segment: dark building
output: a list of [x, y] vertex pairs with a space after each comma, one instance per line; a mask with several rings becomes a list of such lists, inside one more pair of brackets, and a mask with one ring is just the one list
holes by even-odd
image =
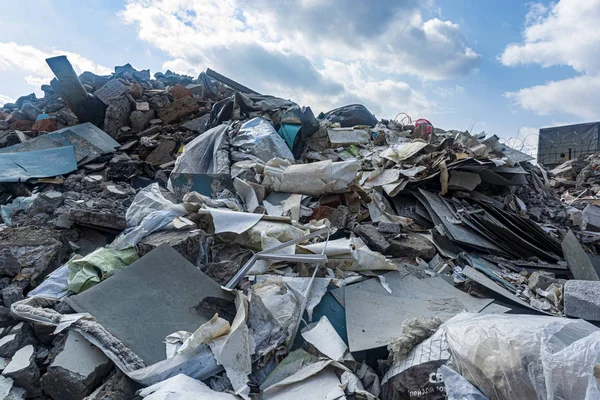
[[600, 121], [580, 124], [545, 128], [539, 130], [537, 161], [542, 164], [552, 166], [574, 158], [580, 158], [586, 155], [600, 151]]

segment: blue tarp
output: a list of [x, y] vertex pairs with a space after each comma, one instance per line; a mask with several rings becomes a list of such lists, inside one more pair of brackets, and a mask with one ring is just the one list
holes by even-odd
[[4, 153], [0, 155], [0, 182], [23, 182], [32, 178], [39, 178], [52, 177], [68, 173], [77, 170], [77, 163], [73, 146], [72, 146], [25, 152]]

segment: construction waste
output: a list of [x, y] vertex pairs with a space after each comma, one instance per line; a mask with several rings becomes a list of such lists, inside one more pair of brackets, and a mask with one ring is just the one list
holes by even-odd
[[170, 72], [154, 74], [119, 65], [112, 75], [77, 74], [63, 55], [46, 60], [57, 78], [42, 87], [44, 98], [27, 95], [0, 110], [0, 374], [0, 399], [295, 399], [507, 399], [600, 399], [600, 214], [600, 153], [546, 169], [530, 156], [503, 144], [497, 136], [439, 129], [425, 119], [414, 120], [402, 113], [394, 120], [378, 120], [364, 105], [347, 105], [320, 115], [285, 98], [262, 95], [210, 69], [196, 78]]

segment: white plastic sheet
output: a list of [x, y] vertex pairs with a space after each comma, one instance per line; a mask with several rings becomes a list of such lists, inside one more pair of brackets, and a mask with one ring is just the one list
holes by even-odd
[[186, 209], [181, 205], [176, 204], [168, 200], [163, 196], [157, 183], [154, 183], [141, 190], [136, 196], [126, 213], [126, 217], [127, 229], [122, 233], [115, 240], [109, 247], [115, 249], [122, 249], [134, 246], [151, 233], [173, 227], [173, 220], [178, 217], [186, 215], [187, 213]]
[[452, 365], [459, 373], [476, 386], [489, 398], [503, 400], [537, 400], [580, 399], [590, 400], [600, 398], [598, 382], [594, 376], [594, 368], [600, 360], [600, 330], [586, 321], [544, 316], [520, 315], [488, 315], [465, 313], [452, 318], [440, 327], [446, 338], [452, 357]]
[[287, 164], [282, 160], [274, 159], [267, 163], [263, 185], [274, 191], [280, 192], [301, 194], [313, 196], [318, 196], [328, 194], [349, 192], [351, 186], [357, 177], [360, 166], [360, 162], [356, 160], [337, 162], [333, 162], [330, 160], [304, 164], [291, 165]]
[[252, 155], [266, 163], [273, 158], [279, 158], [288, 160], [293, 163], [294, 159], [292, 152], [270, 123], [261, 117], [256, 117], [242, 124], [237, 135], [231, 141], [231, 145], [238, 148], [240, 152]]

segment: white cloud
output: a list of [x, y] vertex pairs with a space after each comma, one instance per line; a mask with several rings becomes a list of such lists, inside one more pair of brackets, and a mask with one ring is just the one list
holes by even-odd
[[7, 103], [14, 103], [15, 101], [16, 100], [8, 96], [1, 94], [0, 95], [0, 106], [2, 106]]
[[[124, 22], [137, 26], [138, 37], [166, 53], [172, 58], [163, 64], [163, 68], [195, 76], [208, 66], [258, 91], [299, 100], [312, 99], [317, 107], [328, 105], [337, 106], [346, 98], [380, 105], [380, 118], [396, 115], [387, 113], [422, 107], [431, 107], [432, 103], [408, 85], [401, 76], [407, 74], [423, 80], [438, 80], [472, 73], [480, 57], [468, 44], [457, 23], [436, 18], [425, 19], [423, 10], [432, 9], [433, 0], [384, 0], [376, 7], [367, 2], [350, 0], [304, 0], [292, 5], [288, 2], [228, 0], [208, 0], [201, 2], [185, 0], [131, 0], [119, 14]], [[350, 71], [360, 75], [362, 84], [344, 79]]]
[[113, 71], [106, 67], [100, 65], [84, 57], [77, 53], [53, 49], [46, 51], [38, 49], [32, 46], [22, 45], [12, 42], [0, 42], [0, 70], [14, 70], [23, 73], [25, 81], [33, 88], [39, 90], [40, 84], [49, 83], [53, 76], [52, 72], [44, 60], [47, 58], [62, 55], [66, 55], [77, 73], [88, 71], [98, 74], [108, 74]]
[[542, 4], [533, 4], [526, 17], [522, 43], [514, 43], [507, 46], [499, 59], [506, 66], [514, 66], [528, 64], [537, 64], [544, 67], [557, 66], [569, 66], [580, 75], [576, 77], [521, 89], [515, 92], [506, 93], [506, 96], [525, 109], [544, 115], [555, 113], [566, 113], [588, 119], [598, 119], [600, 113], [594, 104], [600, 99], [600, 88], [600, 30], [594, 28], [600, 18], [600, 0], [561, 0], [547, 7]]
[[584, 75], [573, 78], [557, 81], [552, 81], [545, 84], [522, 89], [516, 92], [507, 93], [506, 96], [526, 110], [530, 110], [542, 115], [550, 115], [556, 113], [568, 113], [586, 119], [597, 119], [600, 115], [597, 105], [600, 103], [600, 76], [592, 76]]

